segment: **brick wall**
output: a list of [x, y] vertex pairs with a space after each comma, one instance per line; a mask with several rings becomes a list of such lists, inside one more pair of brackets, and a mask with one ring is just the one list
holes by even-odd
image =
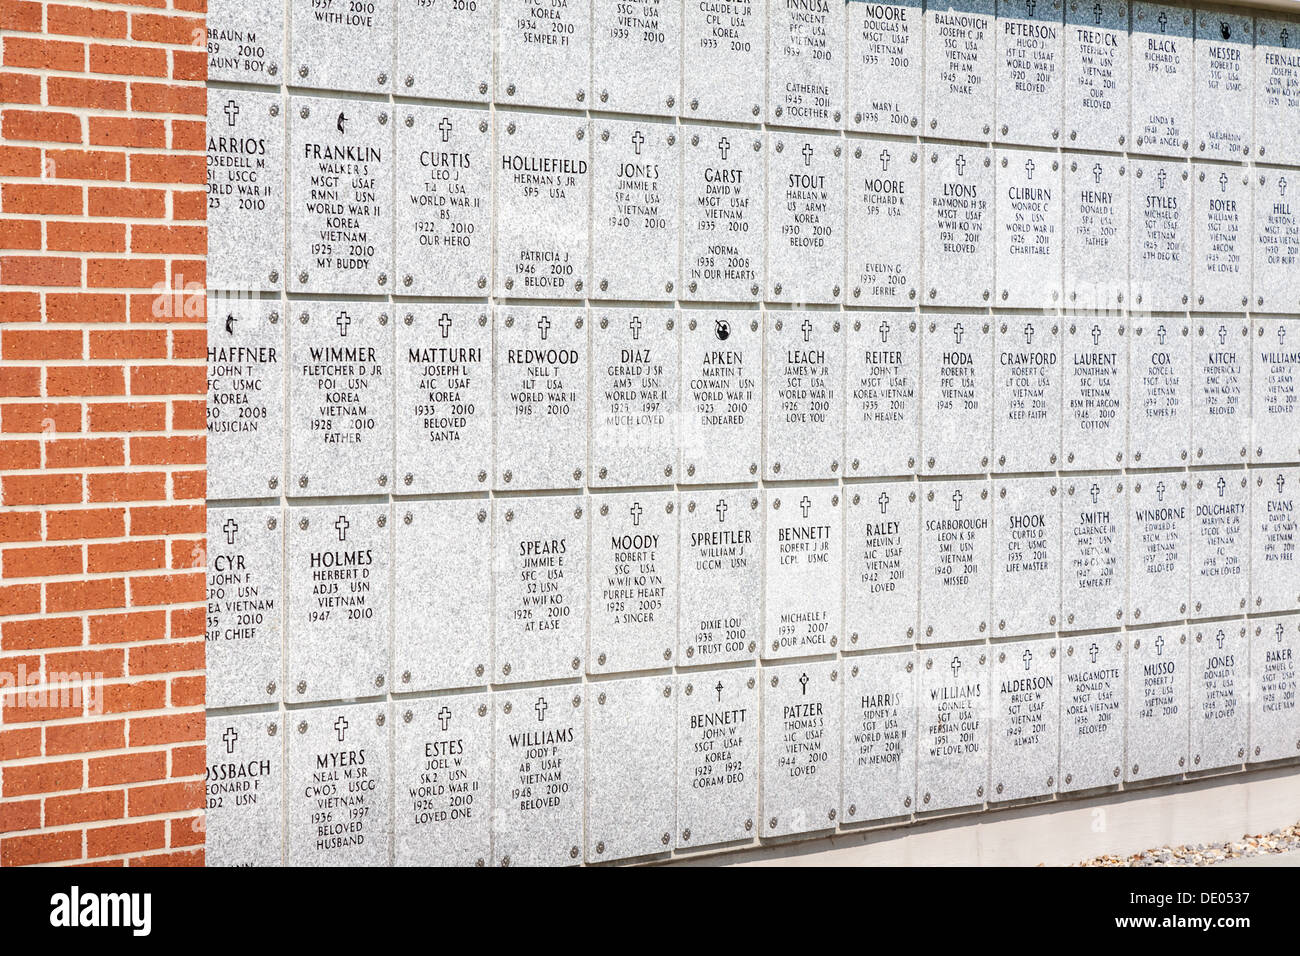
[[0, 866], [42, 863], [199, 864], [203, 863], [205, 423], [205, 0], [135, 0], [73, 3], [0, 1], [0, 462]]

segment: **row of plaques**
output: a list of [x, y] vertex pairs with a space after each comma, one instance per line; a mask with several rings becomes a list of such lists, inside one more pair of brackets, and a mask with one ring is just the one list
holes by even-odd
[[573, 865], [666, 854], [670, 851], [831, 830], [857, 823], [1048, 796], [1295, 757], [1300, 748], [1300, 713], [1296, 707], [1300, 617], [1292, 615], [1206, 625], [869, 655], [775, 666], [714, 669], [691, 673], [216, 717], [207, 719], [206, 848], [208, 865]]
[[723, 302], [757, 301], [884, 306], [1133, 308], [1145, 311], [1300, 311], [1300, 171], [1277, 168], [869, 139], [520, 113], [487, 111], [210, 89], [208, 108], [208, 279], [212, 288], [348, 295], [384, 294], [473, 297]]
[[1291, 319], [1103, 317], [600, 308], [325, 301], [290, 302], [287, 317], [272, 300], [209, 301], [207, 425], [208, 499], [310, 496], [626, 487], [935, 474], [955, 475], [1300, 461], [1300, 321]]
[[212, 508], [208, 512], [207, 700], [214, 707], [285, 701], [295, 703], [631, 672], [1006, 637], [1300, 610], [1300, 467], [1111, 475], [918, 482], [672, 492], [338, 504], [321, 506]]
[[208, 6], [208, 78], [217, 80], [451, 100], [701, 119], [1039, 145], [1227, 158], [1255, 154], [1269, 162], [1300, 164], [1300, 21], [1124, 0], [958, 0], [922, 2], [727, 0], [714, 3], [648, 0], [632, 3], [513, 0], [319, 0], [292, 4], [287, 32], [282, 0], [211, 0]]

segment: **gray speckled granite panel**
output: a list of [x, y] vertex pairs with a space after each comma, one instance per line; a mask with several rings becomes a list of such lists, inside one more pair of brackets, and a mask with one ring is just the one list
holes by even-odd
[[949, 643], [982, 639], [989, 634], [993, 568], [992, 506], [989, 483], [981, 480], [926, 483], [921, 502], [920, 591], [921, 595], [919, 643]]
[[1062, 638], [1060, 698], [1060, 759], [1057, 789], [1062, 793], [1114, 785], [1121, 781], [1124, 752], [1126, 674], [1124, 642], [1118, 633]]
[[839, 661], [825, 661], [768, 668], [763, 671], [762, 698], [763, 723], [762, 836], [773, 837], [833, 828], [837, 824], [840, 797], [842, 684]]
[[845, 594], [845, 651], [911, 645], [916, 635], [920, 571], [918, 540], [921, 534], [917, 485], [910, 482], [874, 482], [846, 487], [845, 536], [846, 589]]
[[1253, 202], [1249, 172], [1243, 168], [1216, 164], [1198, 163], [1194, 165], [1193, 188], [1194, 220], [1193, 257], [1193, 310], [1201, 312], [1245, 311], [1249, 305], [1252, 283]]
[[924, 134], [956, 139], [985, 140], [992, 138], [996, 79], [995, 0], [939, 0], [926, 8]]
[[1129, 304], [1145, 310], [1181, 311], [1191, 303], [1192, 256], [1191, 193], [1188, 166], [1175, 161], [1132, 161], [1129, 165], [1132, 172], [1130, 187], [1131, 204], [1129, 282]]
[[1253, 137], [1252, 104], [1254, 20], [1248, 11], [1244, 14], [1215, 10], [1198, 9], [1195, 14], [1195, 155], [1221, 159], [1244, 159], [1250, 154]]
[[971, 315], [931, 314], [922, 317], [922, 372], [921, 471], [928, 474], [972, 474], [988, 470], [992, 453], [994, 336], [989, 318]]
[[1119, 476], [1077, 475], [1064, 480], [1061, 526], [1062, 556], [1062, 628], [1070, 630], [1086, 630], [1121, 626], [1127, 605], [1127, 505], [1124, 481]]
[[592, 0], [569, 0], [565, 3], [538, 4], [530, 0], [497, 0], [497, 36], [496, 101], [505, 104], [580, 109], [597, 105], [591, 102], [591, 60]]
[[842, 140], [828, 135], [768, 132], [766, 156], [768, 164], [767, 231], [767, 299], [778, 302], [832, 304], [842, 302], [845, 271], [845, 213], [844, 160]]
[[766, 627], [761, 656], [773, 659], [833, 653], [839, 645], [843, 607], [843, 521], [839, 489], [823, 487], [802, 488], [788, 487], [769, 493], [765, 532], [766, 539], [764, 589]]
[[1224, 617], [1244, 613], [1247, 607], [1250, 565], [1250, 489], [1246, 473], [1240, 470], [1198, 472], [1192, 477], [1189, 498], [1191, 506], [1191, 583], [1192, 615], [1196, 617]]
[[1050, 147], [1060, 145], [1064, 77], [1062, 0], [997, 0], [996, 40], [997, 52], [996, 139], [1003, 142]]
[[909, 307], [918, 300], [921, 283], [922, 151], [919, 146], [885, 140], [856, 140], [846, 159], [847, 210], [846, 215], [846, 302], [853, 305]]
[[1242, 764], [1246, 759], [1250, 694], [1249, 675], [1249, 627], [1238, 621], [1212, 625], [1199, 625], [1193, 628], [1191, 642], [1189, 739], [1190, 765], [1193, 770], [1205, 770]]
[[1194, 72], [1192, 11], [1186, 8], [1157, 3], [1133, 2], [1130, 34], [1132, 82], [1131, 150], [1143, 153], [1181, 157], [1190, 155], [1194, 106]]
[[208, 0], [206, 24], [207, 38], [208, 79], [276, 85], [282, 81], [285, 34], [284, 6], [281, 0]]
[[205, 865], [211, 867], [257, 866], [281, 866], [283, 849], [281, 833], [284, 792], [283, 722], [278, 714], [246, 713], [207, 718], [206, 737], [205, 815], [200, 822], [204, 825]]
[[1187, 476], [1183, 473], [1172, 472], [1132, 476], [1129, 483], [1129, 588], [1130, 614], [1133, 624], [1144, 624], [1182, 619], [1188, 615], [1191, 559], [1190, 544], [1192, 525]]
[[920, 323], [915, 315], [906, 312], [846, 316], [845, 443], [845, 474], [856, 477], [879, 477], [911, 474], [917, 471], [919, 452], [921, 362], [920, 349]]
[[1190, 652], [1186, 630], [1181, 627], [1132, 631], [1129, 636], [1124, 781], [1128, 782], [1179, 775], [1188, 770], [1189, 720]]
[[1004, 316], [995, 319], [995, 345], [993, 451], [998, 473], [1054, 471], [1060, 456], [1062, 415], [1062, 342], [1060, 321], [1052, 316]]
[[1144, 317], [1133, 322], [1129, 339], [1129, 460], [1132, 465], [1143, 468], [1179, 467], [1189, 463], [1192, 414], [1192, 340], [1190, 323], [1184, 319]]
[[793, 4], [768, 3], [768, 72], [767, 121], [778, 125], [837, 130], [842, 126], [845, 90], [846, 16], [839, 3]]
[[1126, 161], [1120, 157], [1076, 154], [1069, 157], [1062, 170], [1063, 275], [1064, 303], [1071, 309], [1111, 311], [1125, 300], [1128, 282], [1130, 218], [1129, 177]]
[[1250, 648], [1250, 677], [1251, 683], [1248, 756], [1249, 762], [1261, 762], [1294, 757], [1300, 750], [1300, 719], [1296, 708], [1298, 683], [1296, 661], [1300, 656], [1300, 619], [1293, 616], [1254, 621], [1251, 629]]
[[750, 667], [696, 672], [677, 676], [677, 848], [686, 848], [746, 839], [752, 836], [757, 821], [760, 717], [757, 672]]
[[907, 815], [915, 808], [917, 741], [917, 693], [916, 654], [911, 652], [858, 656], [845, 660], [841, 818], [845, 824]]
[[1252, 471], [1253, 482], [1251, 512], [1250, 608], [1254, 613], [1284, 611], [1300, 609], [1300, 467], [1275, 468], [1271, 467]]
[[1293, 319], [1270, 319], [1256, 318], [1253, 323], [1254, 331], [1251, 348], [1252, 374], [1252, 429], [1251, 448], [1252, 460], [1256, 462], [1294, 461], [1300, 458], [1300, 322]]
[[990, 684], [989, 649], [985, 646], [926, 649], [917, 653], [919, 685], [917, 748], [917, 812], [981, 805], [987, 799], [990, 764], [990, 723], [993, 705]]
[[1258, 310], [1300, 312], [1300, 216], [1294, 203], [1296, 185], [1300, 180], [1293, 171], [1289, 180], [1284, 170], [1257, 168], [1254, 188], [1253, 285], [1254, 305]]
[[1129, 391], [1129, 335], [1124, 321], [1117, 316], [1069, 316], [1063, 330], [1062, 359], [1062, 460], [1068, 469], [1116, 469], [1124, 463], [1126, 451]]
[[702, 665], [754, 659], [761, 633], [761, 604], [754, 596], [760, 593], [763, 562], [762, 541], [762, 491], [749, 490], [684, 492], [681, 496], [680, 535], [680, 603], [677, 659], [680, 665]]
[[998, 149], [996, 153], [996, 215], [997, 225], [996, 272], [997, 304], [1011, 308], [1053, 308], [1060, 302], [1062, 267], [1062, 229], [1061, 172], [1058, 158], [1051, 154], [1022, 149]]
[[1260, 16], [1256, 21], [1254, 60], [1254, 109], [1256, 153], [1265, 162], [1295, 164], [1300, 163], [1300, 142], [1293, 133], [1300, 123], [1300, 49], [1300, 21]]
[[1193, 321], [1192, 352], [1193, 369], [1191, 438], [1192, 462], [1205, 465], [1245, 463], [1248, 459], [1250, 435], [1250, 323], [1244, 316], [1233, 318], [1204, 318]]
[[865, 132], [914, 136], [919, 127], [924, 87], [925, 23], [920, 0], [880, 3], [850, 0], [846, 3], [847, 21], [847, 71], [845, 128]]
[[1075, 148], [1112, 150], [1121, 148], [1128, 142], [1130, 107], [1130, 76], [1129, 5], [1127, 0], [1102, 0], [1089, 4], [1082, 0], [1068, 0], [1065, 7], [1065, 31], [1063, 61], [1063, 82], [1064, 144]]
[[841, 312], [766, 312], [765, 370], [766, 414], [764, 476], [769, 479], [796, 480], [834, 477], [842, 472], [845, 347]]
[[1050, 794], [1055, 791], [1060, 752], [1060, 665], [1059, 642], [1055, 637], [1039, 640], [997, 645], [993, 650], [991, 688], [993, 712], [990, 721], [990, 801], [1006, 801]]
[[646, 0], [633, 4], [599, 2], [593, 2], [592, 51], [592, 93], [597, 107], [617, 112], [673, 116], [677, 114], [681, 65], [682, 5], [674, 0]]
[[924, 292], [922, 303], [936, 306], [984, 307], [993, 303], [994, 261], [996, 241], [993, 155], [991, 150], [974, 146], [954, 146], [926, 144], [923, 149], [925, 164], [925, 213], [923, 219]]
[[279, 507], [260, 508], [210, 508], [207, 513], [207, 549], [206, 706], [215, 708], [279, 702], [282, 694], [281, 681], [284, 602], [283, 585], [283, 517]]
[[682, 452], [678, 481], [685, 484], [748, 481], [758, 474], [763, 413], [761, 316], [756, 312], [717, 310], [684, 310], [680, 313], [681, 331], [680, 410], [679, 444]]
[[314, 0], [289, 4], [290, 22], [289, 42], [291, 75], [287, 80], [295, 85], [331, 90], [385, 93], [392, 89], [392, 72], [395, 29], [394, 20], [394, 0], [367, 0], [363, 3], [349, 3], [344, 0]]
[[[487, 102], [491, 88], [493, 57], [492, 3], [456, 0], [396, 0], [396, 15], [399, 26], [396, 32], [396, 77], [394, 89], [401, 95], [471, 102]], [[437, 38], [436, 44], [429, 40], [434, 34]]]
[[1046, 633], [1057, 629], [1061, 603], [1061, 501], [1059, 480], [1054, 477], [999, 479], [993, 482], [994, 493], [992, 609], [993, 634], [1000, 636]]
[[722, 0], [714, 5], [684, 4], [683, 37], [683, 92], [680, 115], [685, 118], [757, 123], [762, 116], [766, 69], [766, 5], [748, 0]]
[[713, 127], [682, 126], [683, 162], [681, 203], [682, 287], [679, 294], [682, 300], [740, 302], [757, 300], [763, 293], [766, 262], [766, 162], [761, 134]]

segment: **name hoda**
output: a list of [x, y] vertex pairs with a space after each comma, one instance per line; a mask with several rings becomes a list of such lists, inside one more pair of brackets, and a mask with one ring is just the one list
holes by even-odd
[[50, 926], [61, 928], [102, 927], [128, 927], [136, 937], [149, 936], [151, 931], [151, 893], [81, 893], [78, 886], [73, 885], [68, 893], [56, 893], [51, 898]]

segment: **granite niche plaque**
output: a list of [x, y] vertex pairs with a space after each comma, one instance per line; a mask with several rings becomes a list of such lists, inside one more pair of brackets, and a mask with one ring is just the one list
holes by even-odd
[[393, 538], [395, 570], [393, 664], [397, 692], [402, 693], [486, 685], [492, 678], [491, 588], [492, 556], [488, 501], [481, 499], [463, 500], [414, 500], [397, 503]]
[[1240, 168], [1210, 164], [1198, 164], [1193, 182], [1194, 220], [1193, 258], [1194, 310], [1208, 312], [1243, 311], [1248, 307], [1251, 290], [1251, 247], [1254, 231], [1252, 224], [1253, 204], [1249, 173]]
[[994, 0], [940, 0], [926, 8], [924, 134], [953, 139], [988, 141], [991, 137], [994, 119], [996, 72]]
[[1250, 565], [1250, 487], [1246, 474], [1239, 470], [1197, 472], [1192, 478], [1189, 493], [1192, 510], [1191, 533], [1191, 593], [1193, 614], [1197, 617], [1225, 617], [1245, 613], [1247, 606]]
[[1263, 762], [1294, 757], [1300, 750], [1300, 733], [1297, 729], [1297, 691], [1299, 685], [1296, 662], [1300, 655], [1300, 619], [1293, 617], [1256, 619], [1251, 628], [1250, 653], [1250, 678], [1251, 682], [1248, 750], [1248, 762]]
[[914, 314], [904, 313], [853, 315], [846, 333], [845, 433], [846, 473], [853, 476], [893, 476], [915, 473], [919, 453], [920, 389], [920, 324]]
[[1183, 473], [1156, 473], [1133, 477], [1129, 491], [1129, 598], [1131, 620], [1136, 623], [1160, 622], [1181, 619], [1187, 616], [1191, 557], [1190, 541], [1192, 530], [1187, 480]]
[[1077, 315], [1069, 318], [1064, 327], [1062, 354], [1062, 455], [1066, 468], [1106, 469], [1122, 466], [1126, 450], [1129, 390], [1129, 340], [1124, 322], [1117, 317]]
[[351, 495], [383, 493], [390, 486], [393, 461], [393, 330], [385, 302], [343, 302], [322, 300], [297, 304], [302, 308], [290, 323], [291, 366], [289, 380], [289, 470], [292, 494]]
[[990, 766], [989, 747], [989, 723], [992, 713], [988, 647], [966, 647], [921, 650], [917, 655], [919, 671], [919, 701], [917, 711], [917, 812], [978, 805], [987, 799]]
[[846, 824], [908, 815], [915, 807], [917, 729], [916, 654], [909, 652], [854, 657], [843, 662], [846, 672], [844, 694], [842, 792], [842, 822]]
[[765, 251], [765, 209], [766, 164], [758, 134], [740, 135], [723, 127], [683, 126], [684, 151], [681, 206], [682, 262], [682, 299], [695, 301], [744, 302], [758, 299], [764, 287]]
[[1205, 770], [1242, 764], [1245, 759], [1248, 734], [1249, 680], [1249, 638], [1247, 625], [1240, 622], [1223, 622], [1221, 626], [1209, 624], [1196, 627], [1192, 640], [1190, 671], [1189, 746], [1192, 770]]
[[760, 716], [757, 673], [748, 667], [681, 674], [677, 679], [677, 848], [697, 847], [751, 838], [757, 817]]
[[924, 263], [925, 303], [936, 306], [986, 307], [991, 304], [994, 275], [995, 223], [994, 176], [991, 151], [977, 147], [928, 145], [923, 148], [927, 159], [925, 168]]
[[1188, 769], [1190, 671], [1191, 665], [1186, 631], [1177, 628], [1165, 630], [1152, 629], [1132, 632], [1128, 653], [1124, 782], [1129, 782], [1179, 775]]
[[921, 367], [922, 372], [921, 460], [924, 474], [972, 474], [986, 471], [992, 454], [993, 394], [993, 336], [990, 322], [978, 316], [949, 314], [931, 314], [925, 318]]
[[1060, 613], [1061, 571], [1061, 507], [1058, 481], [1054, 477], [1002, 479], [994, 482], [993, 536], [992, 615], [995, 622], [993, 633], [1000, 636], [1046, 633], [1055, 630]]
[[[491, 88], [493, 52], [492, 4], [468, 0], [396, 0], [396, 22], [401, 26], [396, 31], [396, 90], [400, 95], [468, 102], [487, 102]], [[432, 35], [437, 37], [437, 43], [429, 42]]]
[[208, 508], [207, 517], [206, 706], [215, 708], [279, 702], [281, 695], [281, 656], [284, 604], [282, 581], [283, 565], [283, 518], [279, 507], [251, 508]]
[[758, 473], [763, 409], [761, 369], [762, 349], [758, 312], [711, 310], [682, 310], [679, 320], [682, 324], [681, 347], [679, 444], [681, 449], [681, 483], [749, 482]]
[[206, 867], [281, 866], [283, 849], [281, 835], [284, 792], [283, 759], [283, 723], [278, 714], [248, 713], [211, 717], [206, 720], [205, 813], [203, 819]]
[[847, 199], [847, 302], [853, 305], [909, 307], [917, 301], [921, 279], [921, 251], [922, 179], [920, 149], [905, 144], [883, 140], [858, 140], [846, 161]]
[[846, 16], [839, 3], [819, 2], [768, 4], [768, 68], [767, 121], [773, 124], [794, 127], [837, 130], [841, 128], [844, 98], [846, 34]]
[[1258, 156], [1265, 162], [1291, 165], [1300, 164], [1300, 143], [1293, 133], [1300, 122], [1300, 22], [1261, 17], [1256, 18], [1254, 61], [1254, 104], [1255, 136]]
[[988, 482], [975, 480], [927, 483], [922, 497], [920, 563], [921, 629], [918, 643], [947, 643], [983, 639], [989, 632], [993, 562], [992, 510]]
[[1005, 149], [997, 151], [996, 188], [997, 241], [996, 245], [997, 303], [1008, 308], [1053, 308], [1060, 302], [1062, 266], [1062, 226], [1061, 177], [1058, 160], [1051, 155], [1024, 150]]
[[1065, 144], [1074, 148], [1108, 150], [1122, 149], [1127, 142], [1130, 122], [1130, 76], [1129, 5], [1127, 0], [1097, 0], [1092, 4], [1069, 0], [1064, 10], [1065, 26], [1063, 64], [1063, 100]]
[[1054, 146], [1059, 143], [1063, 80], [1063, 25], [1062, 0], [997, 0], [997, 64], [997, 139], [1001, 142], [1038, 146]]
[[1234, 14], [1218, 10], [1198, 9], [1195, 13], [1195, 125], [1196, 155], [1217, 159], [1246, 158], [1251, 152], [1252, 123], [1253, 41], [1254, 21], [1250, 13]]
[[587, 619], [587, 518], [581, 498], [568, 496], [499, 499], [495, 500], [494, 573], [495, 633], [494, 671], [497, 683], [513, 683], [574, 677], [582, 673]]
[[677, 474], [677, 438], [680, 359], [676, 315], [672, 309], [598, 309], [592, 311], [591, 458], [591, 486], [637, 486], [670, 484]]
[[1062, 617], [1066, 630], [1087, 630], [1121, 626], [1127, 599], [1127, 507], [1124, 484], [1119, 477], [1078, 475], [1066, 482], [1061, 514], [1062, 577]]
[[[391, 288], [394, 220], [392, 209], [394, 178], [392, 113], [386, 104], [358, 100], [290, 96], [289, 291], [297, 293], [324, 293], [340, 295], [382, 294]], [[352, 56], [344, 56], [346, 62], [361, 62]]]
[[672, 676], [664, 676], [602, 682], [588, 685], [587, 730], [588, 774], [586, 784], [586, 858], [589, 863], [668, 853], [672, 846], [675, 827], [676, 698]]
[[492, 330], [484, 306], [411, 303], [395, 326], [395, 475], [399, 492], [406, 494], [462, 492], [485, 488], [492, 469]]
[[673, 662], [677, 628], [678, 558], [677, 496], [672, 492], [608, 495], [592, 499], [590, 558], [590, 633], [587, 666], [589, 674], [648, 670], [668, 666]]
[[839, 312], [770, 311], [766, 313], [766, 406], [767, 426], [765, 434], [764, 476], [769, 479], [796, 480], [834, 477], [841, 472], [844, 405], [842, 394], [844, 378], [845, 341]]
[[677, 658], [679, 665], [705, 665], [753, 659], [761, 633], [760, 609], [754, 595], [760, 593], [763, 559], [758, 547], [762, 538], [761, 492], [749, 490], [710, 492], [683, 492], [680, 520], [680, 602]]
[[492, 705], [495, 709], [493, 851], [497, 866], [564, 866], [581, 864], [585, 786], [585, 730], [583, 685], [571, 684], [492, 694]]
[[493, 713], [490, 694], [483, 693], [397, 701], [394, 705], [394, 863], [399, 866], [484, 866], [491, 858]]
[[1183, 319], [1146, 317], [1132, 325], [1129, 354], [1129, 457], [1133, 465], [1144, 468], [1181, 466], [1189, 460], [1192, 414], [1192, 348], [1189, 324]]
[[1124, 703], [1126, 683], [1124, 643], [1118, 634], [1097, 634], [1063, 639], [1060, 669], [1060, 758], [1057, 790], [1062, 793], [1114, 785], [1120, 782], [1124, 757]]
[[389, 864], [391, 751], [387, 704], [371, 703], [297, 710], [286, 716], [288, 739], [288, 819], [287, 864], [291, 866], [385, 866]]
[[1254, 305], [1261, 310], [1300, 311], [1300, 215], [1295, 204], [1295, 197], [1300, 178], [1293, 172], [1289, 181], [1285, 171], [1258, 167], [1254, 193], [1253, 268]]
[[845, 215], [844, 161], [841, 141], [831, 136], [773, 132], [768, 135], [767, 275], [768, 299], [781, 303], [841, 303], [845, 270], [844, 228]]
[[278, 0], [210, 0], [207, 4], [207, 79], [214, 80], [276, 85], [280, 83], [285, 30], [284, 5]]
[[924, 17], [920, 0], [878, 3], [867, 0], [850, 0], [846, 3], [847, 21], [847, 45], [846, 128], [878, 134], [915, 135], [920, 122], [924, 81]]
[[269, 301], [209, 298], [207, 305], [207, 399], [206, 403], [207, 495], [210, 500], [275, 496], [283, 483], [285, 450], [284, 365], [284, 328], [277, 302]]
[[496, 136], [495, 235], [496, 274], [494, 288], [497, 295], [521, 298], [581, 298], [587, 285], [590, 256], [588, 228], [590, 215], [591, 167], [588, 123], [582, 119], [533, 113], [495, 113]]
[[1254, 486], [1251, 505], [1251, 562], [1250, 566], [1251, 610], [1257, 614], [1300, 609], [1300, 467], [1259, 469], [1252, 472]]
[[763, 719], [762, 836], [773, 837], [833, 828], [838, 818], [840, 790], [842, 684], [840, 678], [841, 661], [830, 660], [768, 668], [763, 671], [762, 704]]
[[681, 65], [682, 6], [673, 0], [641, 0], [635, 3], [606, 3], [595, 0], [592, 4], [592, 92], [595, 97], [592, 107], [615, 112], [672, 116], [677, 114]]
[[208, 90], [207, 113], [207, 284], [210, 289], [251, 290], [280, 290], [283, 286], [281, 270], [284, 257], [285, 173], [285, 135], [280, 94], [228, 89]]
[[592, 27], [592, 0], [570, 0], [541, 4], [526, 0], [498, 0], [496, 35], [497, 44], [496, 101], [500, 103], [582, 110], [592, 104], [590, 95]]
[[1133, 171], [1131, 194], [1129, 302], [1145, 311], [1181, 311], [1189, 305], [1192, 274], [1191, 190], [1186, 165], [1169, 162], [1133, 161], [1130, 165]]
[[1250, 389], [1249, 322], [1244, 318], [1201, 319], [1194, 323], [1192, 402], [1192, 446], [1196, 464], [1226, 464], [1243, 463], [1247, 460], [1250, 424]]
[[1180, 6], [1135, 1], [1132, 5], [1131, 53], [1132, 85], [1131, 148], [1136, 152], [1166, 156], [1185, 156], [1189, 154], [1194, 106], [1194, 71], [1192, 11]]
[[496, 488], [509, 490], [582, 486], [587, 456], [588, 350], [585, 309], [581, 307], [498, 307], [495, 317], [495, 434]]
[[1271, 319], [1255, 318], [1252, 345], [1252, 460], [1259, 462], [1295, 461], [1300, 458], [1300, 323], [1292, 319]]
[[684, 4], [683, 23], [683, 91], [681, 114], [684, 118], [715, 120], [740, 123], [758, 123], [763, 114], [763, 78], [766, 68], [766, 6], [747, 0], [722, 0], [718, 3]]
[[997, 320], [994, 380], [993, 446], [997, 472], [1051, 471], [1056, 467], [1061, 446], [1062, 406], [1061, 330], [1059, 321], [1051, 316], [1005, 316]]
[[1123, 303], [1127, 291], [1127, 272], [1129, 260], [1129, 180], [1125, 161], [1120, 157], [1072, 155], [1062, 173], [1063, 277], [1066, 306], [1073, 309], [1110, 312]]
[[401, 295], [485, 296], [491, 271], [492, 143], [488, 114], [480, 110], [403, 106], [396, 113], [401, 119], [396, 132], [397, 172], [397, 218], [395, 228], [395, 267]]
[[845, 518], [846, 605], [845, 612], [846, 651], [910, 645], [915, 639], [920, 571], [917, 542], [921, 534], [917, 488], [910, 482], [872, 483], [844, 489], [849, 502]]
[[838, 647], [841, 624], [843, 583], [843, 522], [838, 488], [817, 487], [809, 488], [783, 488], [770, 495], [765, 531], [766, 547], [764, 586], [766, 621], [763, 658], [800, 657], [831, 653]]
[[390, 72], [395, 34], [394, 0], [315, 0], [311, 3], [290, 3], [289, 57], [293, 72], [288, 80], [299, 86], [331, 90], [386, 93], [392, 88]]
[[592, 195], [591, 194], [593, 299], [671, 300], [677, 287], [679, 226], [680, 156], [676, 127], [665, 123], [600, 121], [594, 124]]
[[290, 509], [288, 546], [288, 683], [286, 701], [293, 702], [342, 699], [385, 694], [389, 669], [388, 644], [390, 597], [390, 548], [389, 509], [388, 505], [350, 504]]
[[1051, 794], [1055, 791], [1060, 752], [1060, 669], [1058, 640], [1048, 639], [997, 645], [992, 651], [994, 655], [990, 685], [993, 696], [990, 723], [990, 800], [1007, 801]]

